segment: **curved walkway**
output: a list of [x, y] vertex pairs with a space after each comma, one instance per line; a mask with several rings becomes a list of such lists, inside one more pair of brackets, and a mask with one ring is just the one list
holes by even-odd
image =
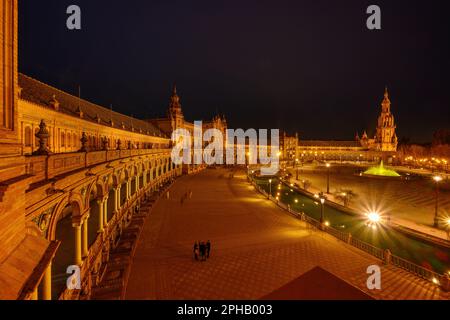
[[[258, 194], [246, 181], [244, 175], [230, 179], [226, 169], [211, 170], [192, 176], [186, 176], [178, 180], [172, 188], [169, 199], [160, 200], [145, 223], [132, 266], [126, 294], [126, 299], [260, 299], [302, 275], [317, 266], [321, 267], [377, 299], [449, 299], [448, 293], [444, 293], [436, 286], [394, 267], [384, 267], [378, 260], [323, 233], [312, 230], [304, 223], [290, 216]], [[212, 246], [211, 258], [206, 262], [195, 262], [192, 256], [192, 247], [195, 240], [211, 240]], [[376, 263], [382, 267], [382, 290], [371, 291], [366, 288], [367, 267]], [[182, 204], [179, 198], [192, 189], [193, 196]]]

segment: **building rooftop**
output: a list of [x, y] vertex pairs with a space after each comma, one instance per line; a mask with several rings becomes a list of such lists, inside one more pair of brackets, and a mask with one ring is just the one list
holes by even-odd
[[314, 140], [300, 140], [299, 142], [299, 146], [310, 147], [361, 147], [361, 144], [357, 141], [338, 141], [332, 140], [328, 141]]
[[262, 300], [375, 300], [373, 298], [358, 288], [339, 278], [321, 267], [317, 266], [311, 270], [277, 290], [262, 298]]
[[[79, 98], [41, 82], [23, 74], [19, 73], [19, 85], [21, 89], [20, 98], [27, 101], [55, 110], [53, 105], [55, 100], [59, 103], [58, 111], [62, 113], [80, 118], [80, 111], [82, 112], [84, 120], [101, 124], [110, 127], [148, 135], [167, 138], [167, 136], [157, 127], [151, 123], [128, 116]], [[113, 127], [111, 124], [112, 119]]]

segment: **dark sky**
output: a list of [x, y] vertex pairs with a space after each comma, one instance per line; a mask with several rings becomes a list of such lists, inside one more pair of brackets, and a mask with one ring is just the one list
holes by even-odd
[[[193, 120], [209, 118], [218, 111], [226, 114], [231, 128], [282, 128], [292, 132], [299, 131], [301, 138], [326, 139], [352, 139], [356, 131], [366, 130], [373, 134], [385, 86], [389, 87], [399, 137], [407, 137], [420, 142], [431, 140], [432, 131], [450, 127], [450, 33], [448, 13], [443, 0], [428, 1], [300, 0], [255, 1], [251, 0], [197, 0], [173, 1], [137, 0], [117, 1], [95, 0], [20, 0], [20, 71], [71, 93], [75, 93], [81, 84], [82, 97], [105, 106], [113, 104], [114, 110], [138, 117], [152, 117], [165, 114], [172, 82], [176, 81], [186, 119]], [[73, 3], [82, 8], [82, 31], [69, 31], [66, 27], [66, 8]], [[367, 6], [376, 3], [382, 10], [382, 31], [370, 31], [366, 28]]]

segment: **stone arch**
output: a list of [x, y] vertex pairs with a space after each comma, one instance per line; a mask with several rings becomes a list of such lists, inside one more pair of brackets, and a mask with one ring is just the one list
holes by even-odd
[[57, 204], [51, 214], [47, 235], [48, 240], [52, 241], [55, 240], [55, 234], [57, 222], [58, 222], [61, 215], [66, 207], [70, 205], [73, 207], [72, 217], [77, 217], [82, 215], [84, 211], [83, 199], [81, 194], [77, 193], [66, 197]]
[[108, 180], [107, 175], [100, 177], [96, 180], [97, 196], [98, 197], [103, 197], [107, 195], [108, 193]]
[[112, 183], [112, 187], [113, 185], [114, 187], [120, 185], [120, 177], [123, 171], [119, 170], [117, 171], [116, 171], [111, 174], [109, 185]]
[[98, 192], [97, 181], [99, 180], [95, 179], [94, 179], [90, 181], [87, 186], [85, 195], [85, 208], [88, 209], [89, 207], [89, 199], [90, 195], [94, 189], [97, 194]]
[[60, 201], [54, 209], [51, 218], [47, 235], [49, 240], [60, 240], [60, 246], [52, 262], [52, 298], [57, 299], [59, 295], [65, 290], [66, 268], [70, 265], [75, 263], [75, 233], [73, 229], [73, 218], [79, 216], [83, 213], [83, 202], [81, 194], [71, 194]]

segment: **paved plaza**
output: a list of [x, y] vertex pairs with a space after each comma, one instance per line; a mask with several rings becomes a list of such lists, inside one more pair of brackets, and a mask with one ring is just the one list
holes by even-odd
[[[144, 225], [132, 266], [126, 294], [126, 299], [261, 299], [318, 266], [377, 299], [449, 299], [448, 293], [444, 293], [436, 286], [392, 266], [384, 267], [380, 261], [321, 232], [315, 231], [302, 222], [284, 212], [259, 194], [247, 182], [244, 174], [229, 178], [229, 171], [222, 169], [209, 169], [198, 174], [181, 178], [175, 183], [170, 192], [170, 199], [161, 199], [152, 210]], [[366, 286], [367, 277], [366, 268], [374, 264], [380, 265], [382, 269], [382, 290], [369, 291]], [[193, 245], [196, 240], [210, 240], [212, 244], [211, 258], [205, 262], [198, 262], [193, 259]], [[180, 198], [191, 189], [193, 197], [181, 203]]]

